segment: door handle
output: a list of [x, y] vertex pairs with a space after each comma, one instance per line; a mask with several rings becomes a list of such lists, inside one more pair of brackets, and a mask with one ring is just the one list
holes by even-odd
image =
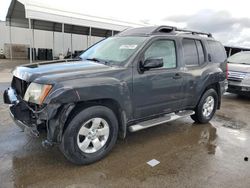
[[171, 78], [176, 79], [181, 79], [183, 77], [178, 73], [177, 73]]

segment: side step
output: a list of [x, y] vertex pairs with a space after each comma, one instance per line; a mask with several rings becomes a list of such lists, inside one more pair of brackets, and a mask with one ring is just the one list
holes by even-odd
[[180, 111], [176, 113], [173, 113], [167, 114], [161, 117], [153, 119], [147, 121], [141, 122], [138, 124], [133, 125], [128, 128], [130, 132], [134, 132], [151, 127], [168, 122], [181, 118], [188, 116], [193, 115], [195, 112], [191, 110], [186, 110], [184, 111]]

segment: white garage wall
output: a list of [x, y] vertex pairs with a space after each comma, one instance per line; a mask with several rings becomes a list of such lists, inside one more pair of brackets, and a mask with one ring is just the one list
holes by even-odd
[[[64, 50], [64, 55], [66, 55], [67, 51], [71, 51], [71, 34], [67, 33], [64, 33], [64, 48], [63, 45], [63, 34], [59, 32], [54, 32], [54, 56], [59, 56], [59, 54], [62, 53], [63, 48]], [[53, 49], [53, 32], [49, 31], [38, 30], [34, 30], [34, 47], [37, 48], [48, 48]], [[20, 44], [29, 45], [30, 43], [30, 33], [29, 29], [13, 27], [11, 27], [12, 39], [12, 43], [15, 44]], [[72, 34], [72, 51], [79, 50], [83, 50], [87, 48], [88, 40], [88, 36], [84, 35]], [[9, 36], [9, 28], [10, 27], [6, 26], [5, 22], [0, 22], [0, 49], [4, 49], [4, 44], [6, 43], [10, 43]], [[102, 37], [98, 37], [92, 36], [91, 39], [91, 45], [103, 39]]]
[[9, 34], [8, 34], [9, 32], [8, 27], [5, 26], [5, 22], [0, 22], [0, 51], [1, 49], [4, 50], [4, 43], [8, 43], [9, 41]]
[[[63, 35], [62, 33], [56, 32], [54, 34], [54, 55], [57, 56], [61, 53], [62, 53], [63, 47]], [[65, 53], [65, 48], [66, 44], [64, 44], [64, 51]], [[66, 38], [66, 33], [65, 35], [64, 33], [65, 37], [64, 38]]]
[[64, 36], [64, 49], [63, 47], [64, 51], [63, 54], [66, 55], [69, 50], [71, 53], [71, 34], [67, 33], [65, 33]]
[[23, 44], [28, 45], [30, 42], [30, 33], [28, 29], [19, 28], [15, 27], [11, 27], [12, 39], [12, 43], [15, 44]]
[[83, 50], [87, 48], [87, 36], [83, 35], [74, 34], [72, 35], [73, 51], [78, 50]]
[[34, 47], [37, 48], [48, 48], [52, 49], [53, 47], [53, 32], [47, 31], [38, 30], [34, 30]]
[[104, 38], [100, 37], [92, 36], [91, 39], [91, 45], [92, 45], [98, 42]]

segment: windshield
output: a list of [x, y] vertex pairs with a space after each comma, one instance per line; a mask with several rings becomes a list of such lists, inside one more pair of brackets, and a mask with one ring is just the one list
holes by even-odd
[[231, 63], [245, 64], [249, 64], [250, 66], [250, 52], [241, 52], [237, 53], [233, 55], [228, 58], [228, 62]]
[[81, 59], [87, 60], [91, 60], [99, 62], [103, 62], [108, 63], [120, 65], [123, 62], [129, 59], [132, 55], [143, 43], [146, 39], [146, 37], [110, 37], [98, 43], [87, 50], [82, 54], [80, 56]]

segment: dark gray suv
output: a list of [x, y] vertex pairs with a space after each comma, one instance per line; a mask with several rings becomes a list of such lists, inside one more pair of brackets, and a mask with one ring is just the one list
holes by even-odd
[[181, 117], [190, 116], [195, 121], [201, 123], [207, 123], [213, 116], [216, 110], [220, 108], [222, 94], [226, 87], [226, 54], [223, 46], [217, 41], [213, 39], [211, 34], [179, 29], [168, 26], [148, 27], [129, 29], [113, 37], [108, 38], [92, 46], [79, 56], [79, 59], [30, 64], [17, 67], [13, 72], [13, 79], [10, 87], [4, 93], [4, 102], [10, 105], [10, 112], [11, 116], [18, 126], [33, 133], [38, 136], [41, 129], [45, 128], [48, 137], [42, 142], [46, 146], [56, 144], [60, 145], [61, 150], [68, 160], [77, 164], [89, 164], [101, 159], [112, 149], [118, 137], [125, 138], [127, 131], [133, 132], [174, 120]]

